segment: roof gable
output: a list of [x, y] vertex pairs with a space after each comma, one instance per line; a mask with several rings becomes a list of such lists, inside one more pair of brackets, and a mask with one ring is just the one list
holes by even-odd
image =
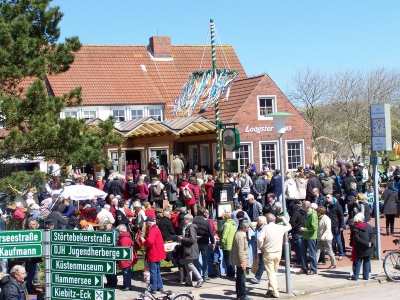
[[[84, 45], [76, 55], [74, 63], [66, 73], [48, 76], [49, 88], [55, 95], [63, 95], [76, 86], [82, 86], [83, 105], [119, 105], [152, 104], [165, 104], [167, 118], [171, 118], [172, 106], [176, 97], [182, 92], [182, 88], [191, 72], [201, 69], [212, 69], [211, 54], [211, 46], [171, 46], [172, 59], [155, 59], [149, 51], [148, 46], [96, 46]], [[239, 78], [246, 78], [247, 76], [232, 46], [228, 45], [216, 46], [218, 66], [231, 68], [239, 71]]]

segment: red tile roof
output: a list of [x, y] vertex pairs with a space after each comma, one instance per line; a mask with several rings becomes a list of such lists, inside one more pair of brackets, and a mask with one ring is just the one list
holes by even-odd
[[[233, 84], [231, 88], [229, 97], [227, 101], [219, 101], [220, 119], [221, 122], [226, 123], [231, 122], [242, 107], [246, 103], [247, 99], [251, 97], [253, 92], [266, 75], [262, 75], [256, 76], [243, 79], [236, 79]], [[205, 112], [197, 113], [210, 120], [215, 121], [215, 109], [209, 109]]]
[[[166, 117], [171, 118], [172, 105], [175, 99], [181, 92], [183, 86], [186, 82], [190, 73], [199, 69], [208, 69], [212, 67], [210, 46], [172, 46], [172, 59], [154, 59], [150, 54], [147, 46], [93, 46], [85, 45], [76, 55], [75, 61], [70, 70], [62, 74], [48, 76], [49, 85], [55, 95], [61, 95], [78, 86], [83, 88], [83, 105], [166, 104]], [[245, 72], [232, 46], [226, 45], [217, 47], [217, 67], [222, 68], [229, 68], [240, 71], [238, 79], [247, 77]], [[203, 51], [204, 57], [202, 63]]]

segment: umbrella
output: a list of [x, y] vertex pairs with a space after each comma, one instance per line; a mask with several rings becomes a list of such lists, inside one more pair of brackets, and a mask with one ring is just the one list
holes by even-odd
[[71, 186], [66, 186], [59, 196], [60, 197], [65, 198], [69, 198], [72, 200], [86, 200], [96, 198], [104, 198], [108, 195], [105, 192], [93, 187], [84, 185], [69, 185]]

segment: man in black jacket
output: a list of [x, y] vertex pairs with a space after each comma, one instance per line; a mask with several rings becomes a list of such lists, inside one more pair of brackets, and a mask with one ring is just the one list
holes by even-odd
[[306, 193], [306, 200], [310, 201], [312, 203], [314, 202], [314, 198], [312, 194], [313, 189], [317, 187], [320, 192], [322, 189], [322, 187], [320, 182], [313, 172], [310, 172], [309, 177], [307, 184]]
[[325, 207], [326, 205], [326, 197], [321, 194], [319, 189], [318, 188], [314, 188], [312, 191], [313, 198], [311, 202], [310, 200], [311, 203], [315, 203], [319, 206], [317, 207], [321, 206]]
[[355, 164], [354, 167], [354, 177], [356, 178], [357, 182], [357, 190], [358, 192], [362, 192], [363, 182], [363, 173], [362, 168], [360, 168], [358, 164]]
[[26, 272], [24, 267], [20, 265], [16, 265], [10, 269], [10, 275], [7, 275], [0, 280], [1, 292], [0, 299], [27, 299], [28, 297], [24, 283], [24, 280], [26, 276]]
[[344, 225], [344, 217], [342, 208], [337, 199], [332, 196], [331, 194], [327, 194], [326, 197], [327, 204], [326, 208], [326, 212], [327, 216], [331, 219], [331, 228], [333, 236], [333, 241], [334, 241], [333, 245], [337, 245], [337, 249], [333, 246], [333, 252], [336, 253], [336, 250], [339, 254], [339, 259], [337, 260], [342, 260], [344, 255], [343, 247], [342, 243], [342, 239], [341, 237]]
[[125, 189], [124, 185], [121, 179], [121, 176], [119, 176], [115, 178], [114, 179], [111, 183], [109, 190], [109, 194], [113, 194], [115, 196], [119, 195], [119, 196], [123, 197], [123, 192], [124, 194]]
[[252, 190], [252, 194], [253, 194], [255, 199], [262, 204], [262, 207], [266, 206], [265, 205], [265, 197], [267, 190], [267, 185], [265, 181], [262, 177], [262, 175], [261, 173], [257, 173], [255, 180], [253, 182]]
[[170, 240], [176, 241], [178, 237], [175, 233], [171, 220], [171, 212], [167, 209], [163, 211], [163, 217], [159, 220], [157, 225], [160, 229], [164, 242], [167, 241], [172, 241]]
[[[198, 214], [193, 220], [193, 224], [197, 225], [197, 231], [199, 252], [200, 252], [202, 259], [202, 273], [204, 281], [209, 281], [208, 274], [208, 257], [210, 257], [208, 250], [208, 246], [211, 240], [212, 252], [215, 248], [215, 240], [213, 232], [210, 223], [204, 214], [206, 209], [203, 207], [198, 208]], [[200, 265], [199, 261], [197, 261], [198, 271]]]
[[296, 262], [295, 267], [301, 267], [302, 265], [302, 254], [301, 250], [302, 238], [302, 234], [299, 230], [300, 227], [304, 227], [305, 221], [305, 217], [306, 213], [303, 209], [301, 200], [296, 199], [295, 201], [294, 199], [294, 211], [289, 223], [292, 227], [292, 228], [291, 232], [294, 245], [294, 249], [296, 256]]

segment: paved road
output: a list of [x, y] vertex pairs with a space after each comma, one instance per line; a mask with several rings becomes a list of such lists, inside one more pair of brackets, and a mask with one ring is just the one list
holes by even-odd
[[373, 285], [369, 286], [355, 287], [348, 289], [341, 290], [328, 293], [315, 295], [311, 295], [307, 296], [307, 299], [322, 299], [326, 300], [349, 299], [354, 299], [358, 298], [364, 300], [389, 299], [399, 299], [400, 283], [385, 283], [387, 284]]

